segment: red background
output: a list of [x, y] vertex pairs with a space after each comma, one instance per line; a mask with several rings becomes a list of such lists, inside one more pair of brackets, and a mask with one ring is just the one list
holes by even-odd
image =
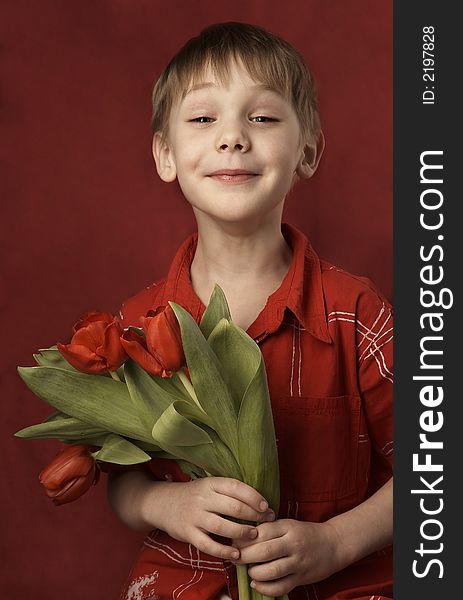
[[264, 26], [288, 40], [305, 55], [318, 83], [321, 117], [327, 145], [318, 173], [311, 181], [299, 183], [287, 201], [286, 218], [308, 234], [318, 254], [354, 273], [367, 275], [391, 298], [392, 154], [392, 3], [387, 0], [303, 0], [284, 2], [274, 0], [190, 1], [129, 0], [17, 1], [3, 4], [1, 137], [2, 201], [1, 255], [2, 283], [0, 298], [2, 325], [1, 395], [2, 399], [2, 540], [0, 597], [9, 599], [86, 600], [116, 599], [142, 537], [123, 526], [110, 511], [105, 495], [105, 480], [75, 504], [55, 508], [41, 491], [36, 475], [56, 452], [59, 442], [17, 440], [12, 432], [43, 419], [52, 410], [29, 392], [16, 374], [15, 366], [32, 364], [32, 352], [69, 338], [70, 327], [78, 315], [90, 308], [117, 310], [122, 300], [163, 275], [177, 246], [195, 228], [192, 216], [176, 185], [163, 184], [157, 177], [150, 153], [150, 90], [155, 79], [180, 46], [209, 23], [236, 19]]

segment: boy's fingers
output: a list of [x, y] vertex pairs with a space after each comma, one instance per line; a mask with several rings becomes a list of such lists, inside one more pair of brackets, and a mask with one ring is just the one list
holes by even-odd
[[250, 486], [238, 480], [232, 478], [216, 477], [210, 480], [212, 489], [218, 493], [235, 498], [247, 504], [260, 514], [268, 510], [268, 503], [259, 492]]
[[264, 520], [263, 518], [266, 513], [262, 513], [251, 507], [246, 503], [233, 497], [221, 494], [217, 494], [211, 501], [208, 507], [208, 510], [214, 513], [219, 514], [245, 521], [256, 522], [260, 522]]
[[274, 560], [270, 559], [270, 561], [264, 562], [261, 564], [256, 564], [252, 565], [248, 572], [251, 578], [257, 581], [270, 581], [280, 579], [294, 573], [294, 563], [290, 557], [284, 557]]
[[240, 550], [240, 551], [250, 545], [254, 543], [255, 543], [255, 538], [253, 539], [240, 539], [236, 538], [238, 539], [232, 539], [232, 546]]
[[248, 525], [237, 523], [216, 515], [211, 515], [209, 521], [204, 528], [209, 532], [224, 537], [230, 538], [237, 540], [249, 541], [254, 539], [257, 537], [258, 533], [256, 528]]
[[282, 596], [286, 594], [294, 588], [298, 584], [297, 579], [295, 575], [290, 575], [276, 580], [263, 582], [261, 581], [253, 580], [255, 586], [255, 590], [259, 592], [260, 594], [271, 597], [277, 597]]
[[201, 551], [216, 557], [224, 559], [235, 560], [239, 559], [240, 551], [232, 546], [224, 545], [217, 542], [204, 533], [198, 532], [193, 541], [193, 544]]
[[286, 528], [283, 521], [277, 521], [274, 523], [265, 523], [261, 524], [256, 527], [258, 534], [256, 538], [245, 544], [237, 544], [236, 547], [240, 549], [240, 556], [239, 561], [233, 561], [239, 564], [255, 563], [272, 560], [278, 556], [285, 554], [284, 543], [282, 539], [286, 532]]
[[271, 522], [275, 520], [276, 518], [276, 516], [273, 510], [272, 511], [271, 509], [264, 513], [263, 514], [261, 520], [264, 522]]
[[270, 540], [284, 536], [288, 532], [287, 526], [284, 519], [273, 522], [263, 522], [257, 526], [258, 535], [257, 537], [257, 541], [262, 542]]
[[[276, 539], [254, 544], [240, 549], [240, 562], [248, 564], [255, 563], [266, 563], [283, 557], [286, 553], [286, 552], [279, 538]], [[273, 578], [280, 577], [284, 575], [275, 575]]]

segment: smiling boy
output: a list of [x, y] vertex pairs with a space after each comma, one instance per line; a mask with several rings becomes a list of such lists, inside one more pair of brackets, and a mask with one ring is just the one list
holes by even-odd
[[[266, 363], [279, 450], [282, 501], [279, 515], [273, 515], [258, 491], [227, 477], [188, 481], [172, 461], [151, 461], [151, 469], [111, 474], [108, 496], [117, 515], [131, 527], [150, 531], [121, 598], [214, 598], [225, 590], [237, 597], [232, 561], [253, 564], [249, 571], [257, 591], [273, 597], [290, 592], [290, 598], [391, 598], [391, 552], [392, 518], [392, 385], [391, 346], [392, 326], [390, 306], [367, 280], [350, 275], [318, 259], [305, 236], [295, 228], [281, 222], [285, 196], [298, 179], [309, 179], [315, 172], [324, 147], [312, 80], [301, 56], [287, 43], [257, 27], [236, 23], [212, 25], [185, 45], [158, 80], [153, 95], [153, 154], [159, 176], [168, 183], [177, 180], [193, 210], [199, 230], [180, 247], [165, 278], [128, 300], [120, 313], [123, 325], [138, 325], [139, 316], [171, 299], [187, 308], [199, 322], [216, 282], [222, 287], [229, 303], [232, 319], [259, 343]], [[255, 527], [234, 523], [227, 516], [261, 523]]]
[[292, 254], [281, 232], [281, 219], [285, 196], [296, 176], [310, 177], [315, 170], [323, 145], [321, 135], [318, 150], [315, 144], [306, 147], [305, 152], [297, 116], [289, 103], [275, 90], [253, 80], [242, 66], [231, 62], [225, 87], [221, 85], [208, 69], [204, 74], [204, 82], [188, 89], [182, 101], [172, 108], [167, 129], [168, 142], [157, 132], [154, 137], [153, 152], [159, 176], [165, 181], [177, 181], [193, 209], [198, 226], [198, 244], [191, 268], [192, 284], [202, 302], [206, 305], [216, 282], [223, 287], [235, 322], [246, 330], [266, 303], [267, 298], [280, 284], [290, 265]]

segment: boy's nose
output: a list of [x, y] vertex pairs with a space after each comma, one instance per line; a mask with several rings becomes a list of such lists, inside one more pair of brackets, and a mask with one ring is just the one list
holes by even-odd
[[237, 150], [241, 152], [247, 151], [250, 147], [250, 143], [248, 138], [243, 131], [238, 128], [234, 129], [229, 129], [220, 133], [217, 140], [217, 149], [221, 152], [232, 151]]
[[220, 151], [226, 151], [230, 149], [236, 149], [242, 152], [245, 147], [245, 145], [240, 143], [236, 143], [233, 147], [233, 145], [229, 145], [224, 143], [225, 144], [221, 144], [219, 148]]

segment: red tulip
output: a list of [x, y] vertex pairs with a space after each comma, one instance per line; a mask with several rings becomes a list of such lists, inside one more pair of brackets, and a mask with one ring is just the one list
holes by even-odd
[[186, 363], [182, 345], [180, 328], [173, 309], [169, 306], [159, 306], [155, 311], [149, 311], [146, 317], [140, 317], [145, 337], [130, 328], [124, 332], [121, 342], [127, 354], [147, 372], [157, 376], [170, 377]]
[[55, 505], [60, 505], [74, 501], [84, 494], [92, 484], [96, 484], [99, 478], [99, 469], [97, 466], [96, 461], [90, 453], [88, 445], [72, 445], [61, 450], [40, 474], [39, 477], [40, 482], [43, 486], [48, 497], [50, 497]]
[[116, 370], [125, 362], [127, 356], [121, 344], [120, 339], [122, 332], [121, 326], [114, 316], [106, 312], [91, 311], [84, 314], [73, 327], [74, 333], [70, 344], [64, 345], [58, 342], [57, 346], [60, 352], [67, 361], [78, 370], [86, 373], [93, 374]]

